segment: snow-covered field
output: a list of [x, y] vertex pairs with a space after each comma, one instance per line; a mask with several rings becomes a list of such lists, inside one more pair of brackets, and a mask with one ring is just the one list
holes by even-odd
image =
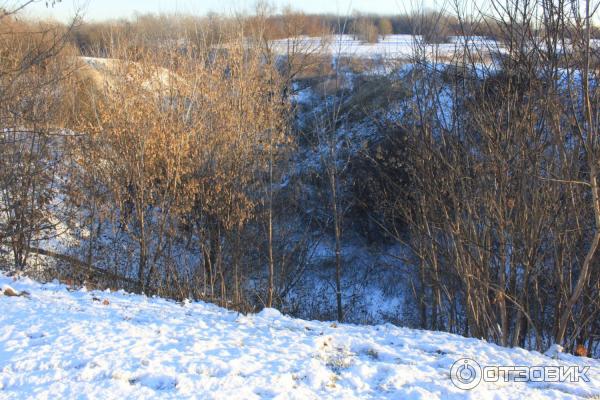
[[[289, 52], [301, 52], [310, 53], [321, 52], [348, 57], [401, 59], [413, 56], [417, 48], [424, 46], [430, 56], [433, 52], [439, 56], [450, 56], [464, 47], [464, 39], [460, 37], [450, 37], [449, 43], [444, 43], [433, 45], [425, 45], [419, 36], [396, 34], [383, 37], [376, 43], [369, 43], [359, 40], [351, 35], [335, 35], [326, 38], [314, 37], [298, 37], [271, 41], [273, 48], [278, 54], [285, 54]], [[473, 49], [478, 49], [483, 51], [498, 50], [500, 46], [496, 42], [480, 37], [471, 37], [468, 45]]]
[[[267, 398], [290, 399], [353, 398], [434, 399], [462, 398], [483, 399], [600, 398], [600, 361], [558, 353], [556, 358], [520, 349], [505, 349], [485, 342], [444, 333], [413, 330], [390, 325], [358, 326], [292, 319], [269, 308], [256, 315], [245, 316], [205, 303], [181, 303], [119, 292], [115, 293], [69, 289], [61, 284], [41, 284], [25, 279], [15, 281], [0, 273], [0, 287], [29, 292], [20, 297], [0, 295], [0, 399], [45, 398], [143, 399], [156, 398]], [[589, 366], [591, 382], [565, 383], [482, 383], [470, 392], [454, 387], [449, 377], [450, 366], [461, 357], [473, 358], [481, 365], [566, 365]]]

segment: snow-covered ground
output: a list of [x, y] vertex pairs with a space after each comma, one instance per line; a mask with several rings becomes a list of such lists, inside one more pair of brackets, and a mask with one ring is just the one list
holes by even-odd
[[[0, 273], [0, 287], [29, 292], [23, 297], [0, 295], [0, 399], [43, 398], [145, 399], [154, 398], [228, 398], [244, 399], [263, 398], [296, 399], [345, 398], [435, 399], [462, 398], [483, 399], [600, 398], [600, 361], [560, 353], [553, 357], [518, 349], [505, 349], [485, 342], [444, 333], [406, 329], [391, 325], [359, 326], [291, 319], [270, 308], [256, 315], [245, 316], [205, 303], [182, 303], [130, 294], [68, 289], [62, 284], [41, 284], [25, 279], [14, 281]], [[464, 391], [454, 386], [449, 377], [450, 366], [463, 357], [473, 358], [481, 365], [529, 366], [552, 365], [590, 366], [590, 382], [566, 383], [481, 383], [474, 390]]]
[[[351, 35], [334, 35], [325, 38], [317, 37], [296, 37], [271, 41], [273, 48], [278, 54], [285, 54], [289, 52], [320, 53], [327, 53], [346, 57], [402, 59], [412, 57], [417, 49], [423, 47], [430, 56], [434, 53], [440, 56], [450, 56], [464, 47], [464, 37], [450, 37], [448, 43], [434, 44], [424, 44], [420, 36], [416, 36], [404, 34], [382, 36], [377, 43], [370, 43], [359, 40]], [[500, 46], [496, 42], [480, 37], [471, 37], [468, 42], [470, 48], [485, 51], [498, 51]]]

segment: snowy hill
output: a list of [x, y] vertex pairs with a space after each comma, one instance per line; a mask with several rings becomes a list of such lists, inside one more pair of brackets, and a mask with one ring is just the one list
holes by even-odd
[[[258, 398], [300, 399], [341, 398], [439, 399], [458, 398], [489, 399], [600, 398], [600, 361], [558, 353], [553, 357], [519, 349], [506, 349], [481, 341], [444, 333], [414, 330], [387, 325], [375, 326], [358, 326], [291, 319], [270, 308], [256, 315], [245, 316], [205, 303], [179, 303], [120, 292], [112, 293], [81, 289], [72, 291], [62, 284], [42, 284], [26, 279], [16, 281], [0, 274], [0, 287], [13, 289], [24, 296], [0, 295], [0, 399], [42, 398], [140, 398]], [[517, 366], [588, 366], [590, 382], [563, 383], [557, 382], [482, 382], [474, 389], [468, 391], [457, 388], [450, 379], [450, 369], [455, 362], [464, 357], [470, 358], [482, 365]]]

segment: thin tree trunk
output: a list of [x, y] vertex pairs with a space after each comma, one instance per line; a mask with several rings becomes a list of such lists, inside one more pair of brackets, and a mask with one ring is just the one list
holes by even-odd
[[[269, 172], [268, 215], [268, 252], [269, 260], [268, 283], [267, 303], [267, 307], [271, 308], [273, 304], [274, 280], [274, 266], [273, 243], [273, 226], [272, 222], [273, 214], [273, 164], [272, 143], [270, 143], [269, 156]], [[270, 132], [268, 136], [272, 136]]]
[[[336, 274], [335, 278], [336, 290], [337, 318], [339, 322], [343, 322], [343, 307], [342, 302], [341, 279], [342, 260], [341, 257], [341, 228], [340, 213], [337, 201], [337, 184], [335, 171], [330, 171], [330, 182], [332, 194], [332, 207], [334, 222], [335, 246], [335, 252]], [[336, 169], [333, 165], [332, 169]]]

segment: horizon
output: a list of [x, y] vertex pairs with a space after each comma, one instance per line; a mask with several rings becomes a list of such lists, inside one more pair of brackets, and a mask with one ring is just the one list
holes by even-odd
[[[79, 9], [84, 21], [97, 21], [119, 19], [133, 19], [136, 15], [151, 14], [181, 14], [202, 16], [210, 13], [227, 14], [238, 12], [250, 13], [256, 4], [256, 0], [120, 0], [64, 0], [52, 6], [44, 1], [37, 0], [25, 8], [24, 14], [33, 18], [49, 18], [64, 22], [68, 21], [74, 17]], [[355, 12], [379, 15], [392, 15], [403, 14], [415, 7], [431, 9], [439, 8], [437, 0], [422, 0], [408, 5], [399, 0], [339, 0], [335, 2], [326, 3], [316, 0], [306, 0], [294, 2], [287, 0], [273, 0], [268, 3], [274, 7], [275, 12], [279, 12], [286, 7], [309, 14], [321, 14], [350, 15]]]

